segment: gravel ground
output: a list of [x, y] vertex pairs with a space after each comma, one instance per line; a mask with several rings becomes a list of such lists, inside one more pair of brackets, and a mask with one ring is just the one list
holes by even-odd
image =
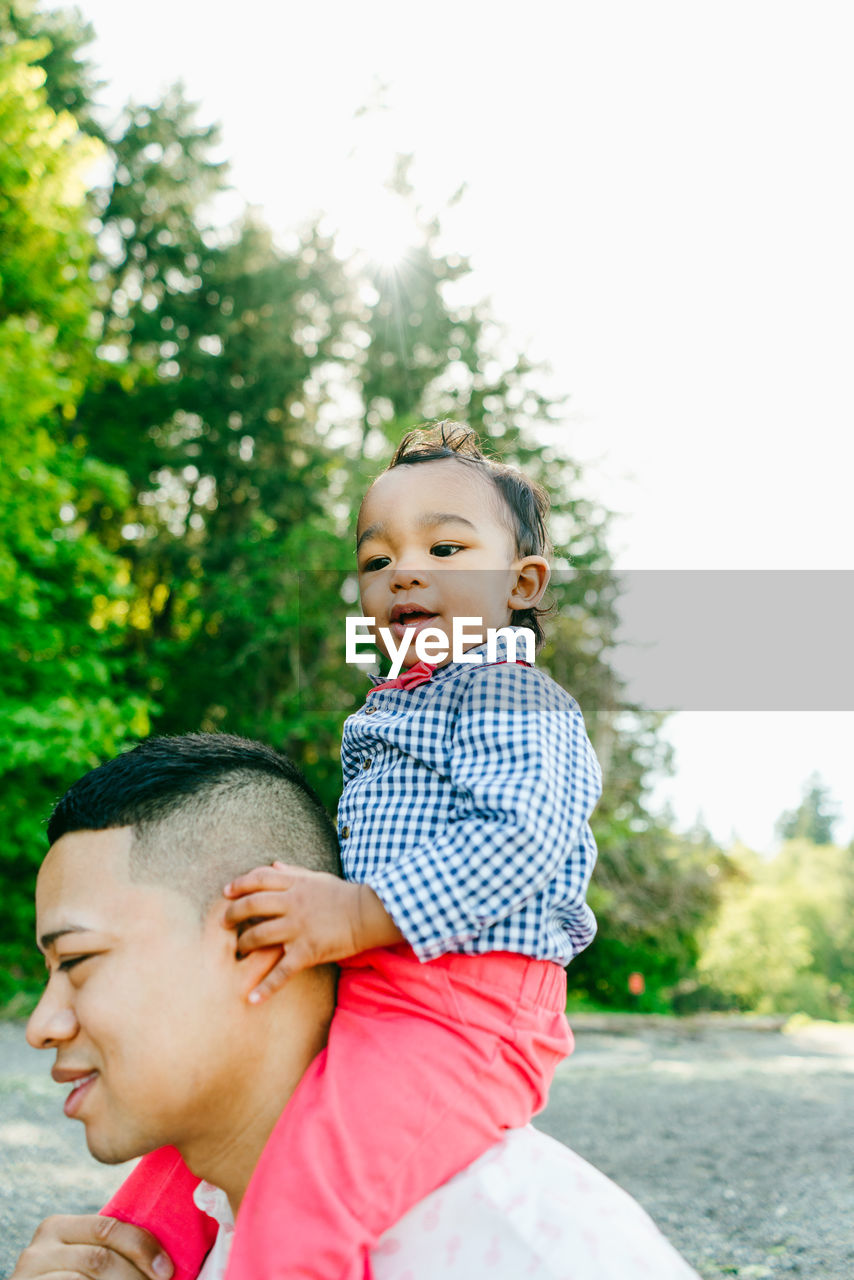
[[[792, 1034], [729, 1021], [669, 1023], [659, 1019], [582, 1017], [574, 1019], [578, 1049], [554, 1082], [551, 1103], [537, 1125], [574, 1148], [633, 1194], [706, 1280], [808, 1277], [812, 1280], [851, 1280], [854, 1275], [854, 1029], [812, 1025]], [[49, 1057], [27, 1048], [20, 1025], [0, 1023], [0, 1273], [8, 1275], [39, 1221], [52, 1212], [94, 1212], [118, 1183], [127, 1169], [98, 1166], [86, 1152], [82, 1128], [61, 1116], [61, 1091], [48, 1078]]]

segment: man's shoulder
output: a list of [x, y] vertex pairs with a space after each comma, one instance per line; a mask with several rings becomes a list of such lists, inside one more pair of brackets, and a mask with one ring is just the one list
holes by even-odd
[[[482, 1156], [419, 1203], [382, 1236], [371, 1257], [374, 1280], [466, 1280], [487, 1274], [495, 1280], [624, 1280], [699, 1280], [694, 1271], [680, 1257], [634, 1200], [576, 1153], [530, 1127], [510, 1131]], [[198, 1280], [223, 1280], [234, 1225], [223, 1192], [203, 1185], [196, 1204], [220, 1223], [220, 1234]]]
[[448, 1280], [489, 1273], [493, 1280], [513, 1280], [525, 1274], [542, 1280], [572, 1276], [574, 1280], [631, 1280], [650, 1275], [660, 1280], [692, 1280], [696, 1276], [634, 1200], [596, 1169], [558, 1142], [531, 1128], [509, 1131], [499, 1143], [416, 1206], [383, 1237], [373, 1257], [375, 1280], [395, 1280], [409, 1271], [413, 1280], [441, 1273]]

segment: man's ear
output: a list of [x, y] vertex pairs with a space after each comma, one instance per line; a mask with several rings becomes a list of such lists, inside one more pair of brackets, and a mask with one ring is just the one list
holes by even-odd
[[279, 945], [256, 949], [248, 953], [240, 960], [236, 957], [235, 961], [238, 966], [238, 975], [237, 979], [238, 987], [243, 999], [249, 1003], [248, 996], [263, 980], [272, 970], [283, 954], [283, 948]]
[[537, 556], [529, 556], [514, 562], [515, 583], [508, 600], [508, 607], [513, 611], [523, 611], [537, 605], [545, 592], [550, 578], [550, 569], [547, 559]]
[[217, 949], [221, 949], [221, 960], [225, 964], [231, 988], [246, 1002], [249, 994], [272, 969], [282, 955], [282, 949], [279, 945], [256, 949], [241, 956], [239, 939], [236, 929], [224, 925], [224, 918], [227, 902], [223, 899], [221, 907], [218, 903], [208, 920]]

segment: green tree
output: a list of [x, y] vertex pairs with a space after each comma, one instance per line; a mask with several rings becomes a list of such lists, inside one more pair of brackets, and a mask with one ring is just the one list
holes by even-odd
[[788, 842], [774, 859], [764, 861], [743, 850], [732, 855], [737, 872], [725, 886], [719, 914], [705, 935], [698, 967], [704, 981], [734, 997], [742, 1008], [788, 1013], [801, 1011], [816, 1017], [846, 1017], [854, 1004], [854, 859], [850, 850], [800, 839]]
[[[350, 286], [329, 240], [310, 228], [290, 254], [277, 249], [268, 230], [250, 215], [230, 230], [215, 232], [205, 223], [205, 209], [225, 181], [214, 129], [198, 125], [195, 111], [175, 89], [159, 104], [129, 110], [113, 140], [114, 182], [101, 199], [103, 322], [100, 359], [80, 407], [80, 424], [97, 453], [128, 470], [134, 487], [130, 505], [122, 514], [90, 512], [90, 526], [106, 544], [121, 549], [131, 566], [136, 599], [131, 620], [136, 688], [153, 692], [161, 705], [159, 729], [225, 728], [268, 739], [319, 762], [328, 747], [329, 801], [334, 783], [333, 723], [340, 723], [340, 702], [322, 668], [334, 611], [343, 609], [338, 581], [317, 577], [304, 595], [311, 607], [304, 613], [299, 576], [344, 563], [328, 496], [339, 460], [321, 437], [328, 367], [345, 350]], [[314, 711], [299, 698], [304, 683], [311, 683]]]
[[45, 72], [44, 87], [48, 106], [58, 114], [67, 112], [74, 118], [80, 130], [97, 138], [102, 138], [102, 132], [94, 117], [93, 102], [101, 83], [96, 79], [90, 62], [82, 52], [94, 38], [94, 29], [76, 9], [44, 9], [34, 0], [0, 0], [0, 41], [11, 43], [35, 41], [33, 64]]
[[89, 456], [75, 426], [76, 405], [92, 359], [89, 323], [92, 298], [87, 269], [93, 250], [83, 179], [93, 157], [93, 143], [80, 135], [70, 115], [57, 115], [47, 103], [38, 42], [0, 44], [0, 320], [0, 414], [3, 460], [0, 476], [0, 661], [4, 675], [0, 704], [0, 774], [3, 780], [3, 838], [0, 849], [8, 927], [3, 959], [15, 954], [14, 941], [32, 929], [32, 879], [43, 849], [43, 820], [53, 798], [77, 771], [97, 762], [105, 750], [115, 750], [128, 734], [145, 733], [148, 723], [145, 702], [122, 694], [122, 661], [115, 643], [124, 592], [122, 563], [85, 530], [77, 511], [94, 500], [120, 505], [128, 498], [125, 477]]
[[804, 839], [816, 845], [831, 844], [833, 837], [833, 830], [838, 820], [838, 807], [832, 799], [830, 791], [814, 773], [804, 786], [801, 803], [796, 809], [784, 812], [776, 824], [776, 831], [782, 840]]

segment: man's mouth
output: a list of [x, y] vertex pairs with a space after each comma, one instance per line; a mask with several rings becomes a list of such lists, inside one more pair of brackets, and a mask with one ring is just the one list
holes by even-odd
[[73, 1075], [66, 1071], [54, 1069], [53, 1077], [61, 1083], [69, 1083], [73, 1086], [64, 1103], [64, 1111], [65, 1115], [72, 1118], [77, 1115], [92, 1086], [98, 1077], [98, 1071], [92, 1071], [86, 1074]]

